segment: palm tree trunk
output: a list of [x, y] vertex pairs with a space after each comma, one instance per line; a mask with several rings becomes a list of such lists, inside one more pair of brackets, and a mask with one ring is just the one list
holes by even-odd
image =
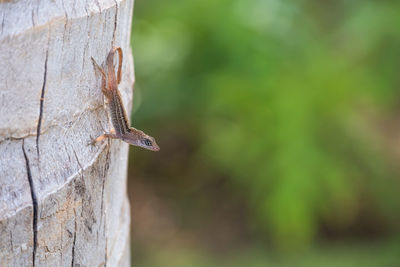
[[77, 0], [73, 1], [53, 0], [32, 1], [28, 0], [0, 0], [0, 266], [130, 266], [129, 226], [130, 222], [129, 207], [126, 190], [128, 146], [118, 140], [107, 140], [94, 146], [88, 145], [91, 140], [102, 133], [109, 125], [100, 88], [101, 81], [94, 71], [90, 58], [94, 58], [99, 63], [103, 62], [112, 46], [120, 46], [125, 53], [122, 80], [120, 87], [124, 103], [131, 107], [133, 77], [133, 63], [129, 44], [133, 4], [133, 0]]

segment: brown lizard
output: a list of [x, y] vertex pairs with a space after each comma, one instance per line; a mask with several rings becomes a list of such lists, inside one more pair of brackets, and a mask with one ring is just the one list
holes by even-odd
[[[120, 139], [132, 145], [142, 147], [149, 150], [155, 151], [159, 151], [160, 149], [154, 138], [146, 134], [142, 131], [136, 129], [130, 126], [127, 114], [123, 104], [121, 96], [117, 85], [121, 82], [121, 72], [123, 56], [122, 49], [119, 47], [113, 47], [109, 53], [106, 60], [106, 72], [99, 66], [93, 58], [91, 58], [94, 66], [101, 74], [102, 78], [102, 85], [101, 89], [105, 97], [106, 97], [109, 108], [109, 112], [111, 116], [111, 121], [114, 128], [111, 129], [109, 133], [105, 133], [93, 140], [92, 145], [106, 138]], [[114, 55], [117, 50], [119, 57], [117, 77], [115, 76], [114, 61]]]

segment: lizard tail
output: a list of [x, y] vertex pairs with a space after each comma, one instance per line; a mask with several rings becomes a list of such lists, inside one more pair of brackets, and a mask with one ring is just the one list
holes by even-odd
[[[115, 52], [117, 51], [119, 56], [118, 64], [117, 77], [117, 83], [119, 84], [121, 80], [122, 76], [121, 73], [123, 57], [123, 53], [121, 47], [112, 47], [112, 48], [107, 57], [106, 63], [110, 68], [110, 66], [113, 67], [114, 57]], [[109, 73], [111, 70], [109, 68]], [[115, 71], [113, 70], [111, 71], [113, 72]]]

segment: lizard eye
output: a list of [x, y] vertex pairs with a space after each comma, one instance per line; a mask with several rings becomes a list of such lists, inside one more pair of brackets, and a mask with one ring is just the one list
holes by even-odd
[[142, 144], [143, 144], [147, 146], [152, 146], [152, 144], [151, 140], [147, 139], [143, 139], [141, 140]]

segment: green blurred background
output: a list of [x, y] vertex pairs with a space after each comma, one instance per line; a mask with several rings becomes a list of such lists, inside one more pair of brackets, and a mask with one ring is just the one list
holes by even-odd
[[400, 266], [400, 96], [400, 1], [338, 0], [291, 0], [202, 0], [188, 1], [136, 0], [133, 22], [132, 41], [136, 72], [133, 117], [133, 125], [154, 136], [162, 150], [157, 153], [136, 149], [130, 150], [129, 188], [132, 210], [132, 264], [137, 267], [185, 266]]

